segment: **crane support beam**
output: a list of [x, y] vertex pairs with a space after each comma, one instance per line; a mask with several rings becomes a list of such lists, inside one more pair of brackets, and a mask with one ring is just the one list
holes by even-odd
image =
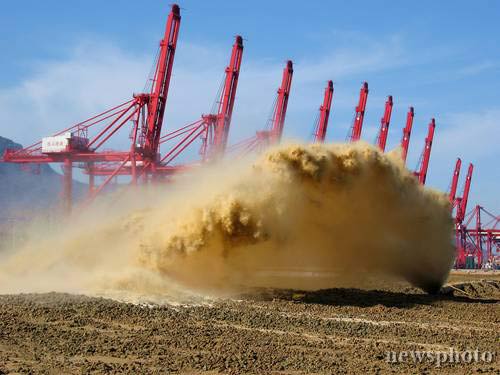
[[316, 127], [315, 136], [315, 142], [324, 142], [326, 135], [331, 107], [333, 95], [334, 90], [333, 81], [329, 80], [325, 89], [323, 102], [319, 109], [319, 119], [318, 123]]
[[287, 107], [291, 86], [293, 74], [293, 65], [292, 61], [288, 60], [283, 72], [282, 82], [280, 88], [278, 89], [278, 93], [276, 105], [273, 114], [271, 132], [271, 143], [275, 144], [280, 142], [282, 135], [286, 115]]
[[404, 163], [406, 164], [407, 157], [408, 153], [409, 145], [414, 117], [414, 108], [410, 107], [408, 112], [405, 126], [403, 130], [403, 135], [401, 143], [402, 153], [402, 158]]
[[379, 148], [382, 152], [385, 152], [389, 126], [392, 112], [393, 104], [393, 96], [389, 95], [386, 102], [383, 116], [381, 119], [381, 124], [377, 144]]
[[164, 37], [160, 43], [160, 51], [155, 73], [148, 106], [148, 113], [145, 136], [144, 153], [146, 157], [155, 160], [158, 150], [167, 98], [178, 37], [181, 17], [180, 14], [180, 9], [177, 4], [173, 4], [167, 22]]
[[[61, 153], [33, 155], [25, 155], [21, 154], [15, 155], [9, 155], [7, 152], [4, 156], [4, 161], [14, 163], [33, 163], [37, 164], [50, 163], [63, 163], [69, 157], [74, 162], [119, 162], [124, 160], [131, 154], [128, 152], [119, 152], [112, 151], [108, 152], [103, 152], [95, 153], [91, 152], [85, 153], [81, 153], [61, 154]], [[142, 160], [141, 156], [137, 154], [138, 160]]]
[[365, 112], [368, 94], [368, 83], [364, 82], [361, 88], [360, 93], [359, 100], [358, 104], [355, 109], [355, 116], [351, 130], [351, 134], [349, 136], [349, 141], [354, 142], [360, 140]]
[[64, 160], [63, 169], [63, 188], [62, 195], [63, 211], [70, 215], [72, 208], [72, 193], [73, 189], [72, 180], [72, 160], [68, 158]]

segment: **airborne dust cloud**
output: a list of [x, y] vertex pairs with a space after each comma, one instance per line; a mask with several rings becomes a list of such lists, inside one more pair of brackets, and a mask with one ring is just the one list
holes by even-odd
[[452, 226], [448, 202], [444, 194], [421, 186], [404, 166], [397, 150], [384, 155], [364, 142], [350, 145], [290, 144], [271, 149], [253, 160], [228, 161], [195, 171], [163, 186], [143, 187], [104, 197], [86, 212], [77, 212], [72, 220], [48, 231], [38, 228], [30, 241], [22, 248], [0, 256], [0, 293], [61, 291], [91, 294], [156, 296], [171, 295], [176, 290], [220, 292], [255, 286], [312, 289], [340, 286], [343, 279], [362, 279], [364, 275], [375, 273], [400, 277], [429, 292], [436, 292], [447, 278], [454, 254], [451, 238]]

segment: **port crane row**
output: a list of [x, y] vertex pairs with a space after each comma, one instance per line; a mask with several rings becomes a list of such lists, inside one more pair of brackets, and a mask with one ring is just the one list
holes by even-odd
[[[282, 78], [270, 116], [264, 129], [256, 132], [254, 136], [229, 146], [228, 140], [243, 54], [243, 38], [237, 35], [232, 46], [229, 61], [212, 113], [200, 115], [199, 119], [175, 130], [164, 131], [164, 118], [181, 21], [180, 8], [174, 3], [169, 14], [152, 75], [149, 79], [150, 87], [146, 92], [134, 94], [131, 99], [87, 119], [55, 133], [23, 149], [7, 149], [3, 156], [3, 162], [26, 164], [62, 163], [63, 177], [62, 202], [66, 211], [70, 213], [72, 205], [72, 193], [73, 167], [80, 167], [88, 177], [88, 201], [92, 200], [117, 176], [130, 176], [130, 183], [135, 186], [140, 181], [144, 182], [168, 179], [172, 175], [221, 159], [230, 152], [242, 156], [280, 142], [284, 128], [293, 75], [293, 62], [288, 59], [283, 70]], [[464, 266], [466, 258], [471, 254], [477, 258], [485, 246], [490, 258], [498, 247], [498, 215], [493, 227], [485, 230], [479, 218], [482, 213], [491, 214], [478, 205], [473, 212], [478, 218], [474, 229], [466, 229], [471, 219], [465, 213], [473, 166], [470, 166], [462, 197], [455, 197], [460, 166], [457, 162], [450, 192], [450, 202], [455, 213], [457, 252], [457, 266]], [[333, 81], [329, 80], [326, 84], [322, 103], [313, 129], [315, 142], [325, 142], [332, 105], [334, 89]], [[363, 82], [352, 124], [346, 139], [351, 143], [361, 139], [368, 96], [368, 82]], [[436, 124], [433, 117], [428, 126], [428, 131], [417, 168], [413, 173], [420, 184], [425, 185]], [[393, 105], [393, 97], [388, 95], [375, 145], [385, 152]], [[415, 110], [411, 106], [408, 111], [401, 142], [402, 159], [406, 163]], [[121, 129], [128, 132], [131, 146], [125, 150], [111, 150], [107, 147], [111, 138], [119, 134]], [[199, 146], [199, 161], [188, 163], [179, 161], [180, 157], [195, 141]], [[100, 185], [96, 185], [96, 176], [103, 176], [104, 180]], [[483, 263], [480, 257], [478, 264]]]

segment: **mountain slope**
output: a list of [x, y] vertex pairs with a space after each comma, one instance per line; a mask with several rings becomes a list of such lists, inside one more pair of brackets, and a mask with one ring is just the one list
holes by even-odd
[[[28, 165], [22, 167], [18, 164], [0, 163], [0, 217], [25, 215], [40, 209], [54, 209], [59, 208], [59, 201], [62, 183], [60, 174], [56, 173], [49, 165], [32, 166]], [[2, 156], [6, 148], [22, 148], [22, 146], [9, 139], [0, 136], [0, 156]], [[74, 196], [81, 196], [84, 190], [85, 184], [74, 181]]]

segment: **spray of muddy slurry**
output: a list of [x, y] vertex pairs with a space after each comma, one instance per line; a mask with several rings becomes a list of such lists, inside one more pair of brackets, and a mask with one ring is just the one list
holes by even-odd
[[213, 292], [234, 291], [256, 286], [313, 289], [342, 286], [345, 280], [355, 281], [372, 274], [400, 277], [428, 292], [437, 292], [446, 279], [453, 260], [452, 225], [448, 202], [444, 194], [421, 186], [404, 166], [397, 151], [385, 154], [364, 143], [346, 145], [290, 144], [271, 149], [252, 160], [229, 161], [194, 171], [165, 186], [143, 188], [104, 198], [93, 207], [50, 233], [43, 229], [24, 247], [2, 257], [0, 268], [0, 293], [13, 292], [65, 291], [91, 294], [112, 292], [141, 295], [166, 295], [177, 289]]

